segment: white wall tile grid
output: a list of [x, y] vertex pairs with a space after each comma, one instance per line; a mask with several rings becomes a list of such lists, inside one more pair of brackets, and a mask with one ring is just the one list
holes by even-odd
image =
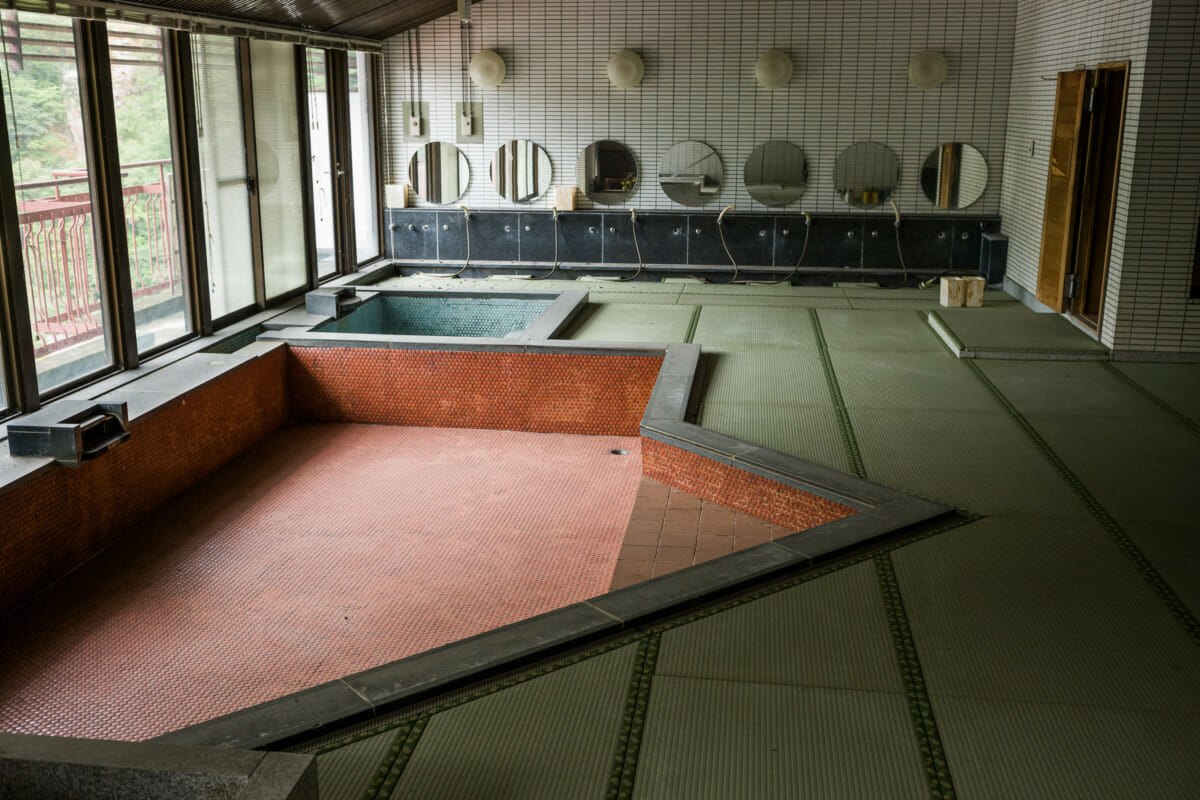
[[1131, 64], [1108, 281], [1100, 340], [1113, 347], [1118, 293], [1123, 276], [1126, 233], [1129, 227], [1130, 193], [1133, 178], [1144, 83], [1146, 48], [1151, 16], [1151, 0], [1021, 0], [1018, 4], [1000, 207], [1004, 230], [1009, 236], [1007, 276], [1032, 293], [1036, 288], [1057, 73], [1104, 63], [1129, 60]]
[[[514, 208], [495, 193], [486, 174], [494, 150], [509, 139], [530, 138], [545, 147], [554, 163], [554, 185], [574, 185], [577, 154], [590, 142], [611, 137], [628, 145], [639, 159], [642, 180], [624, 206], [648, 210], [682, 210], [657, 186], [658, 161], [673, 144], [690, 139], [704, 140], [718, 151], [725, 165], [725, 184], [707, 211], [735, 202], [739, 212], [767, 210], [745, 192], [742, 165], [754, 146], [770, 139], [789, 140], [804, 149], [810, 161], [810, 185], [802, 197], [783, 211], [841, 212], [850, 210], [832, 190], [833, 163], [842, 149], [857, 141], [874, 140], [889, 146], [901, 159], [901, 183], [894, 197], [903, 214], [936, 211], [919, 189], [919, 168], [926, 155], [941, 142], [964, 141], [977, 147], [988, 161], [992, 179], [983, 197], [965, 213], [992, 214], [998, 212], [1017, 0], [868, 0], [801, 3], [776, 0], [732, 3], [709, 0], [627, 0], [595, 1], [487, 0], [472, 7], [470, 52], [495, 48], [507, 62], [508, 76], [496, 90], [469, 87], [473, 99], [484, 103], [483, 142], [462, 144], [472, 167], [471, 185], [461, 203], [473, 208]], [[429, 104], [426, 140], [455, 141], [454, 103], [462, 100], [460, 25], [455, 14], [420, 27], [419, 99]], [[389, 182], [404, 182], [408, 160], [420, 142], [407, 141], [399, 109], [412, 90], [404, 35], [385, 45]], [[940, 88], [925, 93], [909, 86], [906, 66], [912, 54], [927, 47], [942, 51], [949, 64], [949, 78]], [[773, 47], [789, 52], [796, 71], [786, 90], [759, 89], [752, 73], [760, 52]], [[646, 62], [641, 86], [624, 91], [610, 86], [604, 71], [610, 54], [625, 48], [636, 50]], [[545, 195], [530, 207], [550, 208], [553, 197]]]
[[1136, 165], [1130, 192], [1129, 225], [1125, 236], [1123, 266], [1115, 312], [1114, 349], [1200, 352], [1200, 302], [1188, 298], [1197, 243], [1197, 220], [1200, 215], [1200, 4], [1195, 0], [1156, 0], [1153, 6], [1146, 57], [1145, 82], [1136, 141]]
[[1008, 276], [1032, 292], [1036, 283], [1055, 88], [1056, 72], [1129, 59], [1131, 65], [1107, 291], [1102, 319], [1101, 341], [1116, 350], [1175, 352], [1200, 352], [1200, 303], [1188, 299], [1200, 201], [1200, 7], [1196, 0], [1019, 0], [1001, 201], [1004, 228], [1010, 237]]

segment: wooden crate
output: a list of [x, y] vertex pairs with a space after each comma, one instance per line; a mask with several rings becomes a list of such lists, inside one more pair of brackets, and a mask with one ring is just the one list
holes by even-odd
[[942, 277], [940, 280], [940, 305], [943, 307], [963, 307], [966, 297], [966, 285], [962, 278], [954, 277]]

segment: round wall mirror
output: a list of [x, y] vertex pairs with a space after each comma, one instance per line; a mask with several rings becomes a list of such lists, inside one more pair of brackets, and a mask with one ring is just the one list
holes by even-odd
[[749, 193], [753, 199], [767, 206], [783, 206], [795, 201], [805, 190], [808, 180], [808, 165], [804, 152], [794, 144], [784, 141], [769, 141], [755, 147], [747, 158], [744, 169], [744, 182]]
[[982, 196], [988, 181], [988, 167], [981, 153], [970, 145], [962, 143], [945, 143], [934, 149], [926, 158], [921, 169], [921, 185], [925, 194], [934, 205], [944, 209], [963, 209], [975, 203]]
[[720, 190], [723, 177], [723, 165], [716, 151], [705, 143], [697, 141], [685, 141], [672, 146], [663, 157], [659, 169], [659, 180], [661, 188], [675, 202], [688, 206], [699, 206], [714, 200]]
[[579, 188], [594, 202], [606, 205], [620, 204], [634, 191], [638, 178], [637, 162], [632, 152], [620, 142], [604, 140], [589, 144], [580, 155], [577, 166]]
[[548, 153], [537, 144], [528, 140], [513, 140], [498, 148], [490, 163], [490, 179], [497, 193], [509, 201], [520, 203], [532, 201], [547, 191], [551, 182], [552, 168]]
[[893, 151], [881, 144], [874, 142], [860, 142], [847, 147], [839, 156], [834, 166], [834, 186], [837, 193], [848, 205], [855, 207], [871, 207], [886, 202], [899, 183], [900, 161]]
[[449, 204], [455, 202], [466, 192], [470, 178], [470, 170], [466, 156], [455, 145], [444, 142], [429, 142], [415, 152], [410, 161], [408, 174], [410, 183], [420, 198], [428, 202], [439, 204]]

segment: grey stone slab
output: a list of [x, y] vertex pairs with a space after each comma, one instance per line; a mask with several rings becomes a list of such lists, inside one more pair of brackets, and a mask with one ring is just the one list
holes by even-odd
[[945, 516], [953, 511], [948, 507], [917, 498], [901, 498], [816, 527], [774, 540], [776, 544], [806, 556], [814, 562], [872, 542], [877, 539], [899, 532], [909, 527]]
[[174, 405], [177, 401], [177, 395], [167, 392], [126, 390], [119, 390], [105, 394], [96, 400], [100, 402], [122, 402], [127, 404], [129, 419], [132, 424]]
[[528, 352], [555, 353], [574, 353], [596, 355], [639, 356], [662, 358], [666, 344], [636, 342], [557, 340], [540, 342], [531, 342], [523, 348]]
[[247, 800], [315, 800], [317, 787], [314, 758], [308, 755], [260, 752], [220, 748], [183, 747], [153, 742], [124, 742], [6, 734], [0, 734], [0, 796], [52, 798], [138, 798], [170, 800], [181, 797]]
[[256, 749], [277, 746], [303, 736], [314, 736], [335, 726], [366, 718], [372, 715], [375, 707], [361, 695], [341, 680], [329, 682], [163, 735], [153, 740], [169, 744], [191, 746]]
[[35, 457], [14, 457], [9, 455], [7, 444], [0, 449], [0, 496], [17, 488], [43, 472], [55, 467], [54, 459]]
[[587, 604], [628, 625], [635, 625], [751, 584], [788, 570], [806, 566], [810, 560], [806, 557], [771, 543], [766, 543], [588, 600]]
[[264, 328], [270, 330], [279, 330], [292, 327], [299, 327], [311, 329], [332, 319], [330, 315], [308, 313], [302, 308], [290, 310], [270, 319], [263, 323]]
[[799, 458], [763, 447], [758, 447], [735, 455], [735, 463], [772, 480], [788, 481], [800, 488], [810, 487], [831, 499], [857, 507], [885, 502], [902, 496], [899, 492]]
[[318, 800], [319, 792], [317, 765], [313, 756], [289, 753], [270, 752], [265, 755], [236, 800]]
[[577, 603], [423, 653], [347, 677], [345, 681], [357, 693], [378, 707], [412, 702], [433, 692], [447, 690], [457, 683], [480, 678], [489, 673], [496, 672], [618, 630], [622, 626], [618, 620], [584, 603]]
[[523, 338], [528, 341], [552, 339], [556, 333], [567, 326], [574, 317], [580, 313], [587, 303], [587, 292], [575, 290], [560, 293], [550, 306], [537, 317], [526, 329], [523, 334]]
[[649, 420], [683, 421], [686, 413], [691, 393], [691, 381], [685, 378], [665, 375], [660, 373], [643, 416], [643, 423]]
[[693, 377], [696, 372], [701, 352], [700, 345], [689, 343], [673, 343], [668, 346], [661, 373], [673, 376]]

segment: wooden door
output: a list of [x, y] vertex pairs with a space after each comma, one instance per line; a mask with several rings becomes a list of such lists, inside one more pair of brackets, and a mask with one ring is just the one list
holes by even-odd
[[1037, 286], [1037, 299], [1060, 313], [1065, 307], [1064, 292], [1066, 277], [1073, 263], [1073, 249], [1078, 205], [1080, 128], [1084, 117], [1084, 104], [1088, 80], [1088, 70], [1059, 73], [1057, 86]]
[[1110, 257], [1116, 201], [1118, 171], [1129, 70], [1129, 62], [1100, 65], [1095, 74], [1095, 99], [1087, 128], [1087, 157], [1080, 203], [1078, 243], [1075, 249], [1074, 271], [1077, 275], [1076, 290], [1071, 302], [1071, 313], [1092, 330], [1098, 331]]

